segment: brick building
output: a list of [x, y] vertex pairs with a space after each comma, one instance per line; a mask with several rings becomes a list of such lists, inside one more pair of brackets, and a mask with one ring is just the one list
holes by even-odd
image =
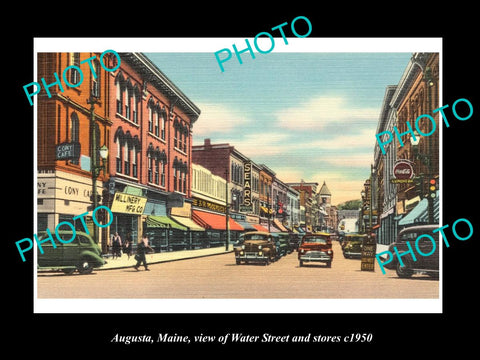
[[[43, 77], [46, 85], [37, 96], [37, 207], [38, 231], [49, 229], [53, 231], [59, 223], [66, 221], [74, 224], [77, 230], [85, 231], [80, 219], [73, 220], [74, 217], [92, 210], [92, 195], [93, 191], [92, 168], [100, 166], [101, 161], [97, 153], [93, 154], [91, 139], [95, 138], [97, 150], [103, 145], [108, 146], [112, 123], [109, 117], [109, 74], [100, 63], [101, 53], [38, 53], [37, 66], [38, 84]], [[108, 181], [108, 173], [100, 172], [96, 185], [97, 193], [102, 194], [102, 182]], [[108, 54], [102, 57], [103, 65], [109, 69], [113, 69], [112, 63], [115, 56]], [[93, 224], [91, 216], [86, 216], [87, 231], [93, 235]], [[102, 230], [97, 241], [101, 242], [107, 235]], [[91, 99], [95, 99], [96, 103], [92, 109]], [[92, 110], [95, 114], [92, 122]], [[93, 162], [94, 154], [97, 160]]]

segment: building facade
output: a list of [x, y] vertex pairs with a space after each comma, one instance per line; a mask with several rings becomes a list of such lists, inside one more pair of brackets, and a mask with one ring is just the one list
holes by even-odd
[[[38, 94], [37, 133], [37, 230], [42, 231], [48, 229], [53, 231], [59, 223], [66, 221], [72, 223], [78, 231], [85, 231], [94, 236], [96, 242], [103, 243], [108, 236], [104, 229], [97, 234], [90, 214], [85, 216], [87, 229], [85, 229], [80, 218], [73, 219], [81, 214], [93, 211], [93, 196], [96, 192], [101, 198], [103, 188], [102, 183], [109, 179], [109, 171], [98, 171], [102, 163], [98, 151], [102, 145], [108, 146], [112, 122], [109, 115], [109, 73], [100, 65], [101, 53], [38, 53], [37, 66], [39, 79], [43, 78], [47, 84], [46, 91]], [[108, 69], [112, 69], [111, 63], [115, 57], [106, 54], [102, 60]]]
[[[184, 243], [189, 235], [189, 228], [172, 220], [171, 213], [173, 208], [191, 208], [191, 163], [192, 129], [200, 114], [200, 109], [184, 94], [142, 53], [120, 53], [121, 63], [117, 71], [110, 73], [109, 79], [110, 93], [109, 97], [112, 123], [110, 142], [111, 154], [109, 164], [110, 173], [108, 205], [111, 207], [114, 217], [110, 230], [124, 236], [130, 233], [135, 244], [143, 232], [148, 232], [156, 251], [172, 250], [176, 247], [171, 244]], [[144, 205], [137, 208], [122, 206], [121, 199], [129, 199]]]

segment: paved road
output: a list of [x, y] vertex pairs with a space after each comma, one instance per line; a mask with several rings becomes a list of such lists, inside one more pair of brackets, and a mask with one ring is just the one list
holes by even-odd
[[296, 251], [268, 266], [258, 265], [236, 265], [233, 253], [218, 255], [202, 258], [150, 265], [150, 271], [137, 271], [132, 268], [118, 269], [106, 271], [97, 271], [89, 275], [65, 275], [57, 273], [38, 274], [38, 298], [119, 298], [170, 299], [174, 298], [191, 299], [213, 299], [224, 298], [228, 299], [265, 298], [318, 299], [341, 298], [347, 299], [362, 298], [434, 299], [439, 297], [439, 281], [423, 275], [416, 275], [410, 279], [399, 279], [394, 271], [388, 270], [384, 276], [376, 263], [376, 272], [360, 272], [360, 259], [344, 259], [339, 245], [335, 241], [334, 246], [335, 256], [331, 269], [319, 264], [299, 267]]

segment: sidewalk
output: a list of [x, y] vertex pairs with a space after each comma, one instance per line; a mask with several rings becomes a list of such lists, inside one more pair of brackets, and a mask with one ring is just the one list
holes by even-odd
[[[193, 250], [186, 250], [167, 252], [146, 254], [146, 258], [149, 265], [158, 263], [182, 260], [203, 257], [224, 254], [233, 252], [233, 245], [230, 245], [228, 252], [224, 246], [220, 247], [209, 248]], [[112, 259], [112, 256], [104, 259], [108, 262], [100, 268], [95, 268], [95, 271], [109, 270], [123, 268], [132, 267], [136, 265], [136, 261], [134, 258], [134, 253], [129, 260], [127, 255], [124, 254], [119, 258]]]

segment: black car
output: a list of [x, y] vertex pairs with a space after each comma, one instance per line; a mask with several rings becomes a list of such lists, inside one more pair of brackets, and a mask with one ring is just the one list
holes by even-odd
[[[438, 277], [439, 271], [439, 237], [438, 232], [434, 233], [431, 231], [438, 229], [438, 225], [422, 225], [405, 228], [398, 233], [396, 241], [390, 245], [388, 251], [394, 256], [391, 262], [383, 264], [383, 267], [390, 269], [395, 269], [398, 276], [404, 278], [410, 277], [415, 273], [426, 273], [431, 276]], [[414, 256], [407, 251], [413, 248]], [[401, 255], [401, 261], [398, 259], [397, 252]], [[417, 240], [420, 236], [425, 234], [430, 236], [423, 236]], [[407, 242], [411, 243], [409, 248]], [[395, 253], [395, 246], [397, 250]]]

